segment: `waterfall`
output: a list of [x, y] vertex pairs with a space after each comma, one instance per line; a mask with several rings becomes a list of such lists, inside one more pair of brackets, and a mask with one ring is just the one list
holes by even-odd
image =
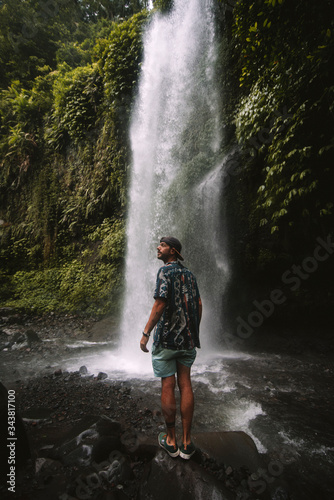
[[131, 121], [130, 134], [132, 153], [132, 168], [127, 227], [126, 285], [121, 326], [122, 348], [127, 357], [131, 369], [150, 369], [150, 357], [139, 350], [139, 341], [153, 304], [153, 295], [157, 270], [163, 263], [156, 258], [156, 250], [160, 237], [170, 235], [177, 237], [183, 245], [184, 263], [197, 277], [204, 307], [201, 335], [202, 346], [214, 345], [216, 337], [221, 336], [222, 329], [223, 293], [228, 275], [224, 229], [221, 218], [221, 212], [225, 162], [221, 154], [222, 140], [219, 93], [216, 88], [216, 40], [213, 8], [211, 0], [175, 0], [172, 11], [168, 14], [155, 13], [147, 29], [144, 38], [144, 54], [137, 97]]

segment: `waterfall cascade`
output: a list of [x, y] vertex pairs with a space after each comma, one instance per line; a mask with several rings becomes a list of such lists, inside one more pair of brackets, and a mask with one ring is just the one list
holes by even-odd
[[211, 0], [175, 0], [173, 9], [168, 15], [156, 14], [147, 28], [144, 40], [144, 57], [136, 102], [133, 113], [130, 134], [132, 153], [132, 170], [127, 229], [126, 286], [121, 327], [122, 342], [132, 369], [138, 363], [144, 363], [150, 370], [150, 359], [139, 351], [140, 334], [146, 323], [153, 303], [153, 294], [157, 270], [162, 264], [156, 257], [156, 250], [160, 237], [170, 235], [176, 236], [182, 243], [186, 266], [194, 272], [197, 278], [204, 306], [201, 340], [203, 346], [207, 346], [222, 332], [222, 297], [228, 274], [224, 232], [221, 213], [224, 167], [221, 151], [222, 140], [219, 93], [216, 88], [216, 77], [215, 73], [216, 57], [215, 25]]

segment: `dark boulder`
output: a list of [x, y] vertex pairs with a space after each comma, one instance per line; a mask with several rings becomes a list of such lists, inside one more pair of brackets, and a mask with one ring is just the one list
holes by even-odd
[[226, 500], [235, 500], [235, 495], [228, 490], [222, 483], [192, 460], [186, 461], [180, 458], [172, 459], [161, 449], [152, 461], [146, 476], [141, 483], [139, 491], [139, 500], [169, 500], [201, 500], [205, 499]]
[[96, 424], [96, 429], [100, 437], [101, 436], [120, 436], [122, 430], [122, 426], [119, 422], [115, 421], [104, 415], [102, 415]]
[[32, 343], [36, 343], [41, 342], [41, 340], [37, 333], [34, 330], [30, 329], [25, 332], [25, 333], [27, 340], [30, 346]]
[[88, 374], [88, 370], [86, 366], [84, 365], [80, 367], [79, 370], [80, 375], [84, 375]]
[[228, 432], [213, 432], [199, 433], [194, 435], [193, 438], [195, 445], [205, 452], [218, 463], [232, 466], [234, 468], [244, 467], [254, 473], [259, 467], [263, 466], [263, 462], [259, 454], [256, 446], [252, 438], [244, 432], [240, 431], [230, 431]]
[[92, 450], [92, 458], [91, 456], [93, 462], [100, 463], [109, 459], [110, 454], [115, 450], [121, 451], [121, 444], [120, 440], [118, 436], [104, 436], [98, 439], [94, 444]]

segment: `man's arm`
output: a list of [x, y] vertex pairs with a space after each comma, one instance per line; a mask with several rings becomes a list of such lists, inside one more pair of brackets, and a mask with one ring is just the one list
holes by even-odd
[[[163, 313], [166, 306], [166, 300], [158, 297], [155, 301], [151, 311], [149, 319], [144, 329], [144, 333], [149, 334], [153, 329], [158, 322]], [[140, 347], [143, 352], [149, 352], [146, 346], [148, 342], [149, 338], [143, 335], [140, 343]]]
[[199, 298], [199, 321], [201, 321], [202, 316], [202, 312], [203, 308], [201, 298]]

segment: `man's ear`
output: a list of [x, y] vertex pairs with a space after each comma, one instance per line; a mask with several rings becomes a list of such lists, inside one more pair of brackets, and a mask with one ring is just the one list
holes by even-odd
[[171, 248], [170, 253], [172, 255], [174, 255], [176, 253], [174, 248], [173, 247], [169, 247]]

